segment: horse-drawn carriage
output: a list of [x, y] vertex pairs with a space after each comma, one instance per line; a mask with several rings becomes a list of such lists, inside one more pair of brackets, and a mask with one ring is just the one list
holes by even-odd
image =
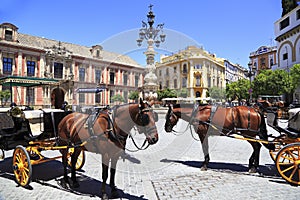
[[[99, 108], [89, 114], [56, 109], [52, 110], [39, 110], [42, 130], [40, 134], [35, 136], [31, 132], [30, 125], [26, 115], [29, 111], [23, 110], [16, 106], [11, 108], [6, 115], [14, 122], [13, 127], [7, 128], [2, 128], [0, 134], [0, 148], [3, 159], [5, 150], [14, 150], [12, 160], [12, 164], [15, 177], [18, 184], [25, 187], [30, 183], [32, 174], [32, 165], [38, 164], [61, 158], [64, 168], [64, 178], [61, 183], [63, 187], [78, 187], [79, 185], [76, 179], [75, 171], [81, 168], [85, 162], [85, 150], [96, 153], [102, 154], [102, 176], [103, 180], [102, 189], [102, 193], [103, 199], [108, 199], [106, 192], [106, 182], [108, 175], [108, 167], [110, 166], [111, 173], [110, 184], [112, 196], [117, 195], [117, 189], [114, 181], [116, 169], [116, 165], [120, 155], [125, 151], [126, 145], [126, 140], [130, 134], [130, 130], [135, 126], [139, 133], [143, 133], [146, 137], [144, 144], [155, 144], [158, 140], [158, 135], [155, 123], [157, 120], [157, 114], [151, 109], [151, 105], [145, 102], [140, 99], [140, 103], [128, 104], [117, 106], [112, 109], [112, 116], [110, 116], [107, 109]], [[59, 150], [63, 155], [52, 158], [47, 158], [42, 155], [42, 152], [47, 150]], [[71, 183], [69, 180], [66, 167], [68, 164], [71, 169]]]
[[[239, 106], [228, 108], [218, 106], [206, 105], [202, 106], [190, 104], [177, 104], [175, 105], [170, 105], [166, 117], [165, 128], [166, 132], [172, 132], [174, 127], [180, 118], [189, 123], [190, 129], [192, 126], [200, 138], [205, 159], [201, 168], [206, 171], [210, 159], [208, 149], [208, 136], [211, 134], [225, 136], [248, 141], [253, 148], [253, 152], [249, 160], [249, 172], [256, 172], [259, 165], [259, 156], [261, 145], [262, 144], [268, 148], [272, 159], [274, 160], [278, 172], [288, 183], [295, 185], [300, 185], [300, 108], [289, 109], [289, 119], [284, 121], [289, 124], [285, 127], [280, 124], [277, 110], [259, 110], [256, 108], [245, 106]], [[266, 120], [268, 125], [274, 129], [279, 134], [275, 135], [267, 134]], [[265, 113], [267, 117], [267, 121], [265, 118]]]
[[275, 144], [275, 149], [269, 151], [272, 158], [275, 162], [278, 173], [287, 181], [292, 184], [300, 185], [300, 115], [300, 108], [294, 108], [289, 110], [289, 116], [288, 121], [283, 122], [288, 124], [285, 126], [280, 125], [277, 112], [267, 112], [267, 121], [268, 125], [276, 130], [280, 134], [274, 137], [273, 143]]
[[[0, 160], [5, 159], [5, 151], [10, 150], [14, 150], [13, 155], [13, 169], [17, 183], [22, 186], [26, 186], [30, 183], [32, 174], [32, 165], [34, 165], [42, 163], [61, 158], [61, 156], [50, 158], [43, 156], [42, 152], [46, 150], [52, 150], [69, 149], [68, 157], [70, 166], [70, 157], [74, 149], [69, 146], [57, 146], [58, 132], [58, 123], [66, 116], [72, 112], [68, 110], [54, 109], [46, 109], [34, 110], [22, 109], [21, 107], [13, 105], [6, 113], [0, 113], [1, 124], [0, 137]], [[31, 115], [35, 115], [35, 121], [38, 121], [40, 129], [37, 135], [33, 133], [30, 126], [29, 119]], [[85, 155], [83, 150], [76, 164], [76, 169], [79, 169], [83, 167], [85, 160]]]

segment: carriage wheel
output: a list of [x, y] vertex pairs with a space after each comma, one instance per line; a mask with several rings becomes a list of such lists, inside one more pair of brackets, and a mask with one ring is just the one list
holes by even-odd
[[293, 143], [285, 146], [278, 153], [276, 159], [276, 167], [279, 174], [288, 182], [295, 185], [300, 185], [300, 143]]
[[32, 167], [30, 162], [30, 158], [28, 153], [24, 147], [20, 145], [18, 145], [15, 149], [13, 155], [13, 169], [17, 183], [22, 186], [24, 187], [28, 185], [31, 181], [32, 171]]
[[275, 163], [276, 161], [276, 157], [278, 153], [283, 147], [285, 144], [281, 141], [283, 141], [283, 138], [275, 138], [273, 142], [274, 142], [275, 146], [275, 149], [273, 150], [269, 150], [269, 153], [271, 158]]
[[4, 160], [5, 156], [4, 150], [2, 149], [0, 149], [0, 161], [3, 160]]
[[[78, 157], [75, 167], [76, 170], [79, 170], [84, 166], [85, 162], [85, 151], [82, 149]], [[67, 156], [68, 162], [68, 166], [71, 167], [71, 156], [74, 151], [74, 148], [69, 148], [68, 151], [68, 158]]]

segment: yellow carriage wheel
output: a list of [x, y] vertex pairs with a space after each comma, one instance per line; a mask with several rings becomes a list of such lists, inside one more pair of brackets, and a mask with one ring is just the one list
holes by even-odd
[[[76, 170], [79, 170], [84, 166], [85, 162], [85, 151], [82, 149], [78, 157], [75, 167]], [[68, 161], [68, 165], [71, 166], [71, 156], [74, 151], [74, 148], [69, 148], [68, 151], [68, 155], [67, 157]]]
[[296, 185], [300, 185], [300, 143], [294, 143], [284, 146], [278, 153], [276, 159], [276, 167], [278, 172], [285, 180], [291, 184]]
[[13, 155], [13, 169], [16, 180], [18, 184], [24, 187], [28, 185], [31, 181], [32, 173], [32, 167], [30, 162], [30, 158], [28, 153], [24, 147], [20, 145], [18, 145], [15, 149]]

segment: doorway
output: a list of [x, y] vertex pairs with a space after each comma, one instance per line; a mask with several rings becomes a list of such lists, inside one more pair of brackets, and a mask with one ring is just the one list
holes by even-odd
[[55, 88], [51, 93], [51, 106], [54, 106], [55, 109], [61, 109], [64, 102], [64, 98], [65, 92], [60, 88]]

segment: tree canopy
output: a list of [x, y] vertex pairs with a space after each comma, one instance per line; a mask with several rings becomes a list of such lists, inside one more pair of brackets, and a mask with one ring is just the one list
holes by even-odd
[[226, 85], [226, 94], [227, 98], [231, 99], [232, 100], [236, 100], [240, 101], [243, 99], [249, 99], [249, 97], [250, 81], [247, 79], [239, 79], [238, 81], [234, 82], [231, 83]]
[[225, 91], [215, 86], [209, 89], [209, 96], [214, 99], [220, 100], [225, 99], [226, 95]]
[[293, 91], [298, 87], [300, 87], [300, 64], [295, 64], [290, 70], [290, 78], [291, 88], [292, 86]]
[[117, 94], [115, 95], [110, 99], [114, 102], [124, 102], [125, 101], [123, 96], [119, 95], [121, 94]]
[[128, 97], [128, 98], [132, 100], [136, 100], [137, 101], [139, 97], [139, 92], [137, 91], [132, 91], [132, 93], [131, 91]]
[[163, 98], [172, 97], [177, 97], [177, 92], [174, 90], [167, 88], [166, 89], [157, 91], [158, 96], [157, 98], [160, 102]]
[[296, 88], [300, 86], [300, 64], [296, 64], [290, 69], [290, 73], [285, 70], [280, 69], [274, 70], [261, 70], [259, 74], [255, 77], [250, 86], [250, 80], [246, 79], [241, 79], [236, 82], [231, 83], [226, 85], [226, 96], [232, 100], [237, 99], [239, 100], [244, 99], [248, 99], [251, 91], [253, 98], [257, 98], [259, 94], [260, 95], [275, 95], [290, 94], [294, 92]]
[[5, 91], [0, 91], [0, 99], [2, 103], [2, 106], [5, 106], [7, 102], [10, 97], [10, 95], [11, 95], [9, 90], [3, 90]]

